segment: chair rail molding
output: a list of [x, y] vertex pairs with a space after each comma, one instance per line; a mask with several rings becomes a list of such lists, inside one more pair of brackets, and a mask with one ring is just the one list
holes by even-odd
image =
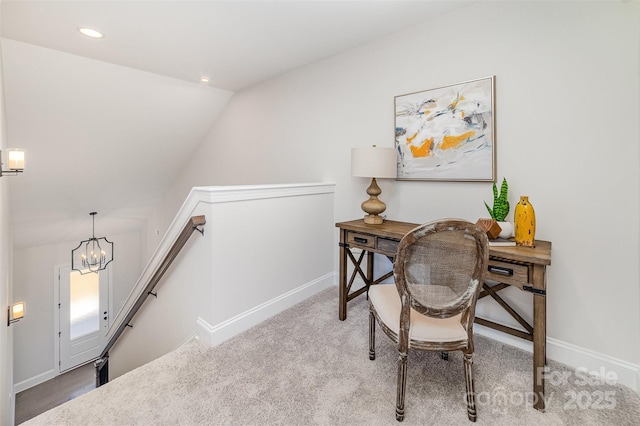
[[[298, 196], [331, 193], [335, 193], [335, 184], [331, 183], [303, 183], [299, 184], [250, 185], [242, 186], [224, 186], [196, 187], [192, 188], [190, 195], [185, 202], [185, 204], [189, 201], [216, 203], [255, 200], [271, 198], [279, 198], [293, 196]], [[195, 198], [190, 197], [193, 193]]]

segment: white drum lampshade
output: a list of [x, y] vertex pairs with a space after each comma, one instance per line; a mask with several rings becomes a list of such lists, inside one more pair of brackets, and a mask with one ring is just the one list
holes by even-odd
[[377, 183], [375, 178], [396, 178], [397, 172], [397, 163], [396, 150], [393, 148], [380, 148], [375, 146], [362, 148], [353, 148], [351, 155], [351, 172], [353, 177], [363, 177], [372, 178], [371, 184], [366, 191], [370, 198], [361, 204], [362, 209], [368, 214], [364, 218], [364, 222], [368, 224], [382, 224], [383, 218], [378, 215], [386, 210], [386, 205], [377, 198], [382, 192]]

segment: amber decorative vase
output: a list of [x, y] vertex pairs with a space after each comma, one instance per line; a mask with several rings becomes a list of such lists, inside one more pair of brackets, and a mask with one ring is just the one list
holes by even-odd
[[514, 217], [514, 228], [515, 233], [514, 238], [517, 246], [534, 247], [536, 224], [535, 214], [534, 209], [528, 199], [528, 196], [521, 196], [519, 201], [515, 208]]

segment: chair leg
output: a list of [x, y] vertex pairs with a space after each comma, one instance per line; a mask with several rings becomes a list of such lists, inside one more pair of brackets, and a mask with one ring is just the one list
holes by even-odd
[[477, 418], [476, 408], [475, 403], [475, 395], [473, 379], [473, 353], [464, 353], [464, 367], [465, 371], [466, 391], [468, 417], [470, 421], [475, 422]]
[[370, 360], [375, 360], [375, 321], [376, 323], [375, 317], [372, 311], [370, 309], [369, 322], [369, 356]]
[[404, 410], [405, 394], [406, 386], [407, 364], [407, 353], [400, 352], [398, 360], [398, 372], [397, 395], [396, 420], [401, 422], [404, 418]]

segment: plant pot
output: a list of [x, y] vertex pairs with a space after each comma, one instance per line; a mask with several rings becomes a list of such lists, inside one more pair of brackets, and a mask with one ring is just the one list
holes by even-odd
[[513, 237], [514, 233], [514, 225], [510, 222], [505, 222], [507, 221], [503, 222], [497, 222], [501, 229], [501, 231], [498, 236], [500, 238], [505, 238], [505, 239]]

